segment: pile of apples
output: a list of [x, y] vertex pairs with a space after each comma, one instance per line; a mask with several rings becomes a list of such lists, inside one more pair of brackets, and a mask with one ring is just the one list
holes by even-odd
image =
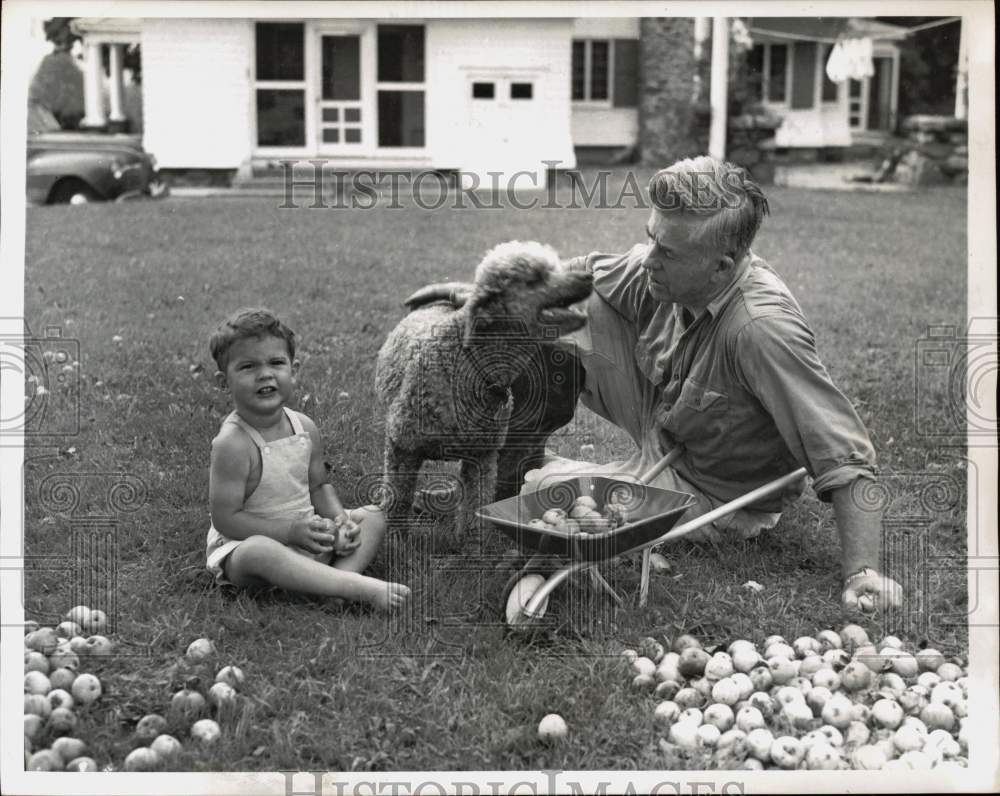
[[837, 770], [853, 769], [886, 770], [961, 769], [968, 765], [968, 670], [932, 648], [911, 652], [898, 637], [887, 636], [874, 645], [863, 628], [851, 623], [838, 631], [828, 630], [795, 639], [790, 645], [781, 635], [768, 636], [761, 649], [748, 640], [736, 640], [726, 648], [707, 651], [695, 637], [683, 634], [674, 640], [670, 650], [654, 638], [647, 637], [634, 649], [625, 649], [621, 655], [631, 668], [633, 687], [658, 698], [652, 715], [665, 734], [658, 742], [665, 753], [687, 752], [710, 756], [715, 768]]
[[[90, 772], [115, 770], [112, 765], [101, 768], [87, 753], [87, 743], [74, 735], [78, 722], [77, 712], [86, 710], [101, 698], [104, 688], [96, 675], [81, 670], [85, 661], [96, 662], [113, 654], [114, 643], [102, 633], [107, 631], [107, 618], [104, 612], [80, 605], [71, 609], [57, 627], [40, 627], [33, 621], [25, 622], [24, 733], [25, 770], [30, 771], [67, 771]], [[205, 697], [198, 689], [199, 678], [193, 677], [172, 697], [167, 718], [158, 714], [147, 714], [137, 723], [133, 740], [137, 745], [125, 758], [121, 766], [123, 771], [143, 771], [156, 769], [176, 755], [182, 748], [181, 742], [167, 731], [193, 720], [188, 732], [199, 744], [212, 744], [221, 736], [221, 729], [215, 720], [202, 717], [210, 704], [219, 715], [235, 707], [238, 692], [245, 680], [243, 672], [231, 664], [220, 669]], [[198, 639], [189, 645], [185, 657], [189, 663], [208, 663], [215, 654], [215, 647], [209, 639]]]
[[77, 606], [69, 611], [57, 627], [40, 627], [33, 620], [25, 623], [24, 648], [24, 749], [26, 771], [99, 771], [96, 761], [86, 756], [86, 742], [72, 736], [78, 722], [77, 711], [85, 711], [101, 697], [104, 688], [96, 675], [81, 670], [84, 661], [96, 661], [112, 654], [115, 645], [103, 634], [107, 631], [107, 617], [103, 611]]
[[623, 496], [612, 493], [603, 511], [598, 511], [596, 501], [587, 494], [577, 497], [568, 511], [561, 508], [549, 508], [541, 517], [530, 520], [527, 525], [541, 529], [561, 531], [570, 534], [581, 534], [585, 535], [589, 532], [598, 533], [618, 528], [627, 523], [629, 519]]

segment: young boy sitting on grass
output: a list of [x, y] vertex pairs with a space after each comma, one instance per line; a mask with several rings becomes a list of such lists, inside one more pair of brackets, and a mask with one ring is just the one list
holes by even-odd
[[373, 505], [346, 512], [324, 472], [322, 439], [313, 421], [287, 406], [293, 396], [299, 363], [295, 358], [295, 334], [267, 309], [242, 309], [223, 322], [211, 337], [209, 349], [219, 369], [215, 376], [220, 386], [232, 395], [235, 410], [227, 417], [212, 444], [209, 490], [212, 525], [207, 536], [207, 566], [218, 582], [243, 587], [271, 585], [291, 591], [364, 602], [385, 610], [395, 610], [407, 601], [410, 591], [406, 585], [387, 582], [360, 574], [374, 558], [385, 534], [385, 516]]

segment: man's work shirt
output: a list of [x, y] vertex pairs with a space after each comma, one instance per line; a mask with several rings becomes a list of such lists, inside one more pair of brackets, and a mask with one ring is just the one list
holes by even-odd
[[[595, 253], [572, 261], [570, 267], [588, 267], [594, 275], [595, 292], [636, 328], [635, 358], [639, 369], [656, 389], [655, 419], [668, 446], [681, 443], [685, 453], [674, 466], [680, 475], [712, 497], [726, 502], [804, 465], [814, 480], [813, 486], [820, 499], [830, 501], [829, 491], [875, 474], [875, 453], [865, 428], [849, 400], [836, 388], [816, 352], [813, 334], [791, 292], [765, 262], [751, 253], [742, 276], [695, 318], [678, 305], [660, 303], [647, 292], [648, 275], [641, 266], [648, 247], [640, 244], [624, 255]], [[760, 510], [781, 511], [781, 498], [771, 498], [756, 505]]]

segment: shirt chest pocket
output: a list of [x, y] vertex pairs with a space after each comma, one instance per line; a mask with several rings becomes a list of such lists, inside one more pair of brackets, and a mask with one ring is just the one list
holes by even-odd
[[726, 394], [710, 388], [692, 379], [688, 379], [683, 385], [675, 403], [671, 409], [666, 425], [668, 430], [678, 439], [686, 441], [696, 440], [721, 444], [725, 444], [724, 436], [728, 431], [731, 425], [729, 398]]

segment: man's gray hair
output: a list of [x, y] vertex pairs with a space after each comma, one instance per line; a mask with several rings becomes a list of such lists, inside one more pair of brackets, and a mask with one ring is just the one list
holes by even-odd
[[742, 167], [707, 156], [700, 156], [679, 161], [655, 174], [649, 182], [648, 191], [653, 206], [662, 213], [679, 212], [705, 218], [701, 232], [703, 239], [724, 249], [727, 254], [742, 257], [750, 247], [769, 209], [768, 203], [760, 188]]

